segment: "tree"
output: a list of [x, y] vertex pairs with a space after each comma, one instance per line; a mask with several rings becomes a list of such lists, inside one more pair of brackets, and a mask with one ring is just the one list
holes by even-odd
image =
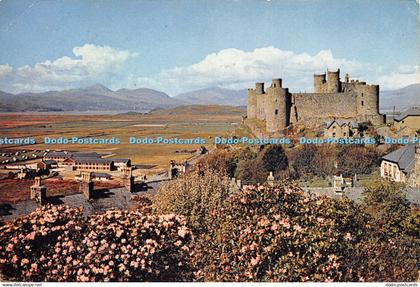
[[260, 151], [258, 155], [256, 164], [261, 164], [264, 169], [269, 172], [277, 173], [288, 168], [288, 159], [282, 146], [280, 145], [267, 145]]

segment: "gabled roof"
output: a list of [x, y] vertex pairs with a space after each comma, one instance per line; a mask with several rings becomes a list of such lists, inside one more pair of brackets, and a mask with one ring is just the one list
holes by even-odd
[[113, 163], [127, 163], [131, 160], [130, 159], [126, 158], [108, 158], [113, 161], [115, 162]]
[[403, 147], [388, 154], [382, 157], [382, 160], [389, 161], [398, 164], [399, 168], [403, 171], [407, 173], [413, 170], [415, 161], [415, 144], [408, 144]]
[[101, 155], [95, 152], [75, 152], [72, 154], [74, 158], [100, 158], [101, 156]]
[[336, 123], [341, 127], [347, 124], [348, 125], [355, 129], [359, 127], [358, 123], [354, 121], [350, 120], [341, 119], [337, 119], [335, 120], [329, 121], [325, 121], [324, 124], [325, 128], [330, 128], [333, 123]]
[[405, 119], [406, 117], [411, 116], [420, 116], [420, 107], [414, 107], [405, 111], [399, 115], [395, 117], [395, 121], [400, 121]]
[[72, 156], [72, 154], [68, 152], [64, 151], [55, 151], [51, 152], [48, 152], [45, 156], [45, 157], [56, 158], [68, 158]]
[[92, 177], [101, 177], [110, 178], [111, 176], [110, 174], [106, 173], [102, 173], [92, 172]]

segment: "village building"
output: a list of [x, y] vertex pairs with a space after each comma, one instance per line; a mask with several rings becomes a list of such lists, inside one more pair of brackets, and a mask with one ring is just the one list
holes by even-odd
[[412, 187], [420, 187], [420, 144], [408, 144], [382, 157], [381, 167], [380, 170], [382, 178], [390, 179], [396, 182], [402, 182], [407, 184]]
[[79, 158], [74, 160], [74, 161], [73, 169], [75, 170], [94, 171], [110, 171], [114, 169], [114, 163], [112, 159], [94, 158]]
[[54, 151], [50, 152], [47, 152], [44, 156], [44, 160], [52, 160], [56, 161], [59, 166], [67, 159], [71, 157], [71, 153], [70, 153], [66, 151]]
[[[92, 172], [91, 175], [91, 179], [94, 181], [108, 181], [112, 179], [112, 176], [110, 174], [106, 173], [96, 172]], [[82, 173], [78, 174], [80, 175], [75, 176], [75, 179], [79, 181], [83, 180], [82, 179]]]
[[127, 167], [131, 167], [131, 160], [126, 158], [112, 158], [114, 165], [117, 170], [122, 171], [123, 168]]
[[336, 120], [328, 121], [324, 122], [324, 137], [327, 138], [346, 138], [355, 136], [358, 132], [358, 130], [359, 126], [357, 122], [345, 120], [338, 119]]
[[420, 129], [420, 107], [414, 107], [405, 111], [399, 115], [394, 118], [394, 124], [397, 128], [398, 129], [408, 128], [412, 130], [413, 131], [419, 131]]

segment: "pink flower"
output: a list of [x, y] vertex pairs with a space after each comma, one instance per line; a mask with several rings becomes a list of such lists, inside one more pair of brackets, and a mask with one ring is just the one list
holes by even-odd
[[252, 267], [253, 266], [257, 265], [260, 261], [260, 256], [255, 257], [257, 258], [252, 258], [250, 264], [251, 262]]
[[327, 277], [324, 282], [333, 282], [333, 279], [329, 277]]
[[178, 235], [183, 238], [188, 234], [188, 228], [184, 226], [182, 227], [178, 230]]
[[28, 264], [29, 262], [29, 260], [25, 258], [21, 260], [21, 264], [22, 266]]
[[349, 240], [347, 241], [352, 240], [352, 237], [350, 233], [346, 233], [345, 238], [344, 236], [345, 240]]
[[302, 232], [303, 228], [297, 224], [293, 226], [293, 229], [297, 231], [298, 233]]

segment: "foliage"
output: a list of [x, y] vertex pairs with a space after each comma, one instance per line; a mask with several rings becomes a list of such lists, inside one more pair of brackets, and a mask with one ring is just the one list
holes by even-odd
[[157, 216], [151, 215], [146, 215], [136, 211], [118, 211], [112, 210], [85, 218], [81, 209], [76, 209], [64, 206], [46, 206], [24, 217], [0, 227], [0, 261], [2, 273], [8, 278], [20, 281], [169, 281], [192, 280], [188, 257], [191, 234], [182, 217], [173, 214]]
[[271, 187], [267, 186], [247, 187], [231, 195], [226, 201], [222, 209], [215, 214], [224, 214], [214, 218], [211, 232], [198, 236], [195, 241], [196, 251], [195, 256], [199, 271], [196, 275], [200, 280], [221, 281], [328, 281], [359, 280], [357, 272], [347, 268], [352, 265], [352, 255], [355, 243], [361, 240], [364, 234], [364, 219], [349, 200], [335, 200], [326, 198], [306, 197], [299, 188], [285, 183], [281, 186]]
[[338, 154], [338, 168], [342, 173], [347, 174], [369, 174], [373, 172], [379, 165], [380, 160], [381, 156], [374, 147], [361, 146], [355, 145], [345, 145], [340, 147]]
[[216, 171], [220, 173], [226, 174], [232, 177], [235, 173], [236, 163], [232, 157], [230, 152], [224, 149], [217, 149], [202, 159], [197, 163], [197, 169], [201, 171], [207, 170], [211, 170]]
[[336, 147], [331, 145], [304, 145], [294, 149], [293, 151], [289, 152], [289, 157], [292, 163], [291, 165], [294, 170], [297, 174], [299, 178], [303, 179], [307, 179], [315, 176], [324, 177], [330, 176], [337, 172], [336, 164], [337, 158], [337, 154]]
[[230, 187], [230, 183], [227, 177], [223, 174], [209, 170], [206, 170], [203, 175], [199, 172], [194, 172], [186, 175], [174, 181], [167, 182], [160, 187], [153, 201], [153, 209], [160, 214], [174, 213], [183, 215], [186, 219], [194, 231], [205, 231], [211, 223], [210, 213], [214, 210], [219, 209], [223, 201], [228, 195]]
[[415, 236], [420, 234], [420, 220], [418, 212], [411, 212], [411, 208], [404, 192], [402, 191], [405, 185], [389, 181], [377, 181], [367, 186], [363, 194], [363, 206], [373, 217], [373, 224], [381, 227], [381, 232], [385, 233], [387, 236], [394, 237], [402, 235], [410, 235]]
[[270, 172], [277, 173], [288, 168], [288, 159], [282, 146], [280, 145], [267, 145], [260, 151], [258, 155], [256, 164], [260, 164], [266, 171]]

